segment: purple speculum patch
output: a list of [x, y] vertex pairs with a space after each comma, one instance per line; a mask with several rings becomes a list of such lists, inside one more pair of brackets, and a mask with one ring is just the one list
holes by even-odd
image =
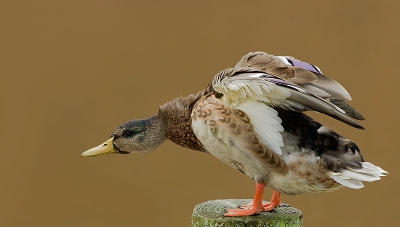
[[322, 72], [315, 66], [311, 64], [297, 60], [298, 59], [288, 59], [287, 57], [288, 62], [294, 66], [297, 67], [302, 68], [315, 73], [322, 74]]

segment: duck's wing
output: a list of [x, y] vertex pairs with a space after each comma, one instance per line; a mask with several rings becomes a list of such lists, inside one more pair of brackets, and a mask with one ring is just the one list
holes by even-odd
[[300, 86], [283, 79], [261, 71], [250, 68], [231, 68], [220, 71], [209, 84], [215, 91], [223, 95], [221, 98], [223, 99], [225, 103], [233, 107], [239, 104], [249, 98], [259, 101], [261, 101], [271, 106], [296, 111], [314, 110], [330, 116], [354, 127], [364, 129], [361, 125], [348, 116], [347, 116], [345, 111], [328, 101], [308, 91]]
[[249, 68], [228, 68], [218, 73], [209, 84], [205, 91], [210, 92], [217, 92], [216, 97], [222, 100], [223, 104], [234, 109], [239, 109], [245, 112], [254, 126], [254, 131], [259, 135], [262, 142], [268, 147], [278, 154], [282, 154], [281, 147], [283, 147], [283, 139], [279, 132], [283, 131], [282, 122], [274, 108], [282, 108], [288, 110], [300, 112], [307, 110], [314, 110], [332, 117], [359, 129], [364, 129], [361, 125], [345, 114], [345, 111], [324, 99], [295, 84], [262, 71]]
[[360, 120], [364, 120], [364, 118], [356, 109], [346, 102], [351, 100], [351, 97], [344, 87], [334, 80], [322, 74], [321, 70], [316, 66], [296, 59], [292, 57], [284, 56], [276, 56], [261, 52], [252, 52], [242, 57], [235, 67], [239, 68], [244, 67], [248, 67], [259, 70], [278, 77], [295, 84], [324, 99], [330, 102], [344, 110], [348, 116]]

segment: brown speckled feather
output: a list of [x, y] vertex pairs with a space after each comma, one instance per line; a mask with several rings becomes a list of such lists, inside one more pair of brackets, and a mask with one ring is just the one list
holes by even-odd
[[[192, 112], [193, 125], [202, 125], [205, 129], [210, 131], [218, 143], [214, 143], [212, 138], [209, 138], [207, 133], [198, 135], [207, 142], [203, 145], [211, 153], [229, 165], [259, 182], [265, 181], [268, 177], [265, 176], [271, 171], [283, 174], [288, 171], [288, 167], [282, 157], [268, 148], [261, 142], [259, 137], [254, 131], [254, 127], [246, 113], [240, 110], [227, 107], [212, 93], [200, 99], [196, 104]], [[255, 172], [253, 169], [259, 169]], [[239, 158], [243, 161], [238, 161]]]

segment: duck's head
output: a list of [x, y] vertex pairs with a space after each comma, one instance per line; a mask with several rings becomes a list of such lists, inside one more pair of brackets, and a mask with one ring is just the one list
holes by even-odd
[[124, 123], [118, 127], [117, 127], [108, 140], [96, 147], [90, 149], [82, 153], [82, 157], [89, 157], [107, 154], [140, 154], [148, 152], [153, 150], [159, 146], [166, 138], [166, 127], [164, 127], [163, 121], [156, 115], [147, 119], [137, 120], [132, 120]]

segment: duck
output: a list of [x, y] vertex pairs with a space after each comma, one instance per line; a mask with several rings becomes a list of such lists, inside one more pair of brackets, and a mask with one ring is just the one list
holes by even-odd
[[[355, 128], [364, 130], [363, 126], [357, 121], [365, 119], [357, 110], [348, 103], [352, 99], [344, 87], [334, 80], [324, 75], [318, 67], [289, 56], [276, 56], [261, 51], [248, 53], [232, 68], [225, 69], [216, 74], [203, 90], [185, 97], [178, 97], [160, 106], [157, 114], [146, 119], [130, 120], [118, 126], [107, 141], [82, 153], [83, 158], [107, 154], [143, 154], [154, 150], [166, 140], [170, 140], [176, 144], [190, 149], [210, 154], [240, 172], [251, 178], [256, 184], [256, 190], [253, 202], [233, 209], [228, 209], [223, 216], [248, 216], [270, 211], [281, 205], [281, 194], [296, 195], [304, 193], [328, 192], [344, 187], [355, 189], [364, 188], [363, 182], [370, 182], [378, 180], [387, 174], [385, 170], [365, 160], [358, 146], [351, 140], [346, 138], [310, 117], [305, 112], [314, 111], [327, 115]], [[274, 191], [269, 203], [263, 203], [264, 187], [271, 187]]]

